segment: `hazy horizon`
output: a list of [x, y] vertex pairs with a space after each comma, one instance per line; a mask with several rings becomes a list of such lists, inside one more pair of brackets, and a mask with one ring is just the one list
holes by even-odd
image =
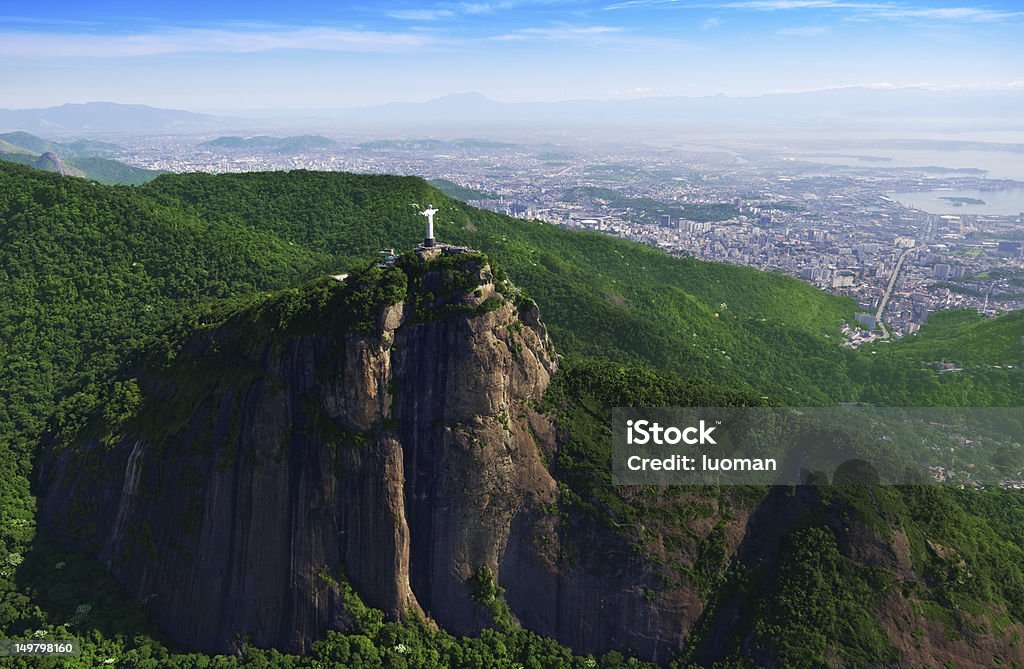
[[67, 100], [44, 105], [28, 105], [2, 104], [1, 109], [20, 111], [98, 104], [111, 104], [125, 106], [138, 106], [214, 115], [283, 113], [310, 113], [354, 110], [393, 105], [420, 105], [452, 99], [478, 99], [505, 105], [545, 105], [586, 102], [635, 102], [669, 100], [697, 100], [720, 99], [743, 100], [847, 91], [882, 92], [922, 92], [953, 95], [960, 94], [1024, 94], [1024, 81], [998, 86], [932, 86], [920, 84], [897, 85], [879, 84], [859, 84], [741, 94], [722, 93], [666, 95], [661, 94], [639, 95], [632, 97], [569, 97], [549, 99], [534, 99], [512, 100], [486, 94], [476, 90], [454, 90], [443, 92], [424, 98], [408, 98], [398, 97], [373, 103], [316, 106], [302, 105], [270, 105], [246, 107], [206, 107], [181, 104], [159, 104], [147, 99], [99, 99]]
[[347, 3], [326, 7], [302, 0], [285, 4], [265, 2], [185, 3], [142, 7], [120, 0], [74, 5], [46, 0], [33, 2], [0, 1], [0, 107], [26, 109], [98, 100], [207, 111], [352, 108], [394, 102], [422, 102], [458, 92], [476, 91], [493, 100], [514, 103], [714, 95], [743, 96], [849, 87], [1020, 90], [1024, 84], [1024, 45], [1019, 38], [1024, 13], [1010, 0], [983, 3], [942, 1], [760, 0], [562, 2], [558, 0], [500, 0], [489, 2], [401, 2], [384, 7]]

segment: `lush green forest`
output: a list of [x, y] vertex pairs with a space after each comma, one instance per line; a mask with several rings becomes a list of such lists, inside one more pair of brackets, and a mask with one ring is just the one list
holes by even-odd
[[497, 195], [493, 193], [486, 193], [470, 188], [462, 186], [447, 179], [433, 179], [427, 181], [430, 185], [451, 198], [465, 202], [473, 200], [497, 199]]
[[[900, 341], [894, 347], [901, 358], [918, 361], [923, 365], [939, 362], [954, 362], [972, 369], [1012, 366], [1024, 364], [1024, 312], [1015, 312], [996, 319], [988, 319], [971, 309], [934, 313], [917, 334]], [[886, 345], [878, 344], [872, 350], [881, 351]]]
[[[565, 512], [587, 517], [664, 516], [665, 510], [609, 486], [607, 412], [617, 405], [711, 403], [822, 405], [852, 401], [899, 405], [1019, 405], [1024, 393], [1024, 371], [1006, 367], [1020, 364], [1024, 326], [1019, 313], [991, 320], [964, 313], [935, 316], [917, 337], [856, 352], [839, 347], [838, 327], [853, 316], [855, 304], [781, 275], [669, 256], [657, 250], [594, 233], [579, 233], [475, 210], [438, 192], [418, 178], [304, 172], [236, 175], [164, 175], [145, 185], [112, 187], [0, 162], [0, 611], [0, 631], [17, 638], [41, 629], [52, 638], [71, 634], [90, 643], [78, 666], [93, 666], [112, 656], [129, 666], [238, 666], [315, 666], [318, 661], [348, 662], [350, 666], [496, 666], [482, 658], [506, 658], [498, 666], [595, 666], [514, 626], [465, 641], [419, 626], [368, 622], [351, 636], [332, 635], [312, 657], [282, 659], [273, 652], [253, 650], [241, 658], [174, 655], [91, 561], [68, 553], [35, 529], [31, 474], [36, 446], [46, 431], [61, 430], [85, 408], [132, 401], [112, 379], [172, 323], [193, 324], [244, 297], [367, 266], [381, 247], [410, 248], [422, 238], [422, 219], [414, 205], [435, 204], [438, 239], [483, 250], [535, 300], [565, 363], [545, 401], [569, 434], [565, 455], [553, 464], [572, 492], [564, 496]], [[827, 497], [812, 527], [795, 530], [790, 540], [803, 548], [778, 567], [791, 585], [756, 587], [755, 575], [730, 573], [720, 558], [714, 532], [702, 543], [705, 559], [685, 573], [706, 587], [711, 605], [727, 607], [730, 594], [748, 590], [766, 613], [760, 642], [784, 659], [803, 644], [823, 654], [833, 638], [843, 639], [850, 663], [888, 651], [871, 619], [875, 575], [837, 554], [833, 510], [842, 509], [872, 526], [898, 526], [909, 536], [918, 572], [928, 575], [920, 591], [906, 595], [955, 631], [972, 614], [994, 616], [992, 624], [1024, 618], [1021, 537], [1024, 509], [1019, 494], [908, 490]], [[949, 558], [926, 547], [936, 536], [971, 565], [969, 578]], [[940, 376], [932, 366], [936, 360], [961, 363], [964, 371]], [[598, 666], [623, 666], [621, 657], [600, 658]], [[381, 649], [401, 645], [416, 651], [381, 654]]]
[[161, 171], [138, 168], [115, 160], [100, 157], [80, 156], [68, 158], [65, 162], [70, 166], [83, 172], [86, 178], [103, 184], [112, 185], [118, 184], [125, 185], [136, 185], [145, 183], [152, 180], [162, 173]]
[[[331, 259], [325, 264], [338, 272], [357, 266], [383, 247], [410, 248], [422, 237], [422, 219], [413, 205], [433, 202], [441, 211], [435, 218], [438, 239], [479, 248], [497, 261], [538, 302], [561, 352], [643, 363], [765, 395], [781, 403], [814, 405], [857, 400], [882, 404], [937, 405], [950, 404], [1015, 405], [1023, 390], [1018, 370], [975, 370], [966, 375], [940, 377], [904, 342], [874, 354], [840, 349], [837, 328], [842, 321], [852, 321], [855, 304], [783, 276], [746, 268], [671, 257], [663, 252], [596, 233], [569, 232], [541, 223], [519, 221], [469, 207], [438, 194], [418, 179], [293, 172], [272, 174], [164, 176], [140, 190], [152, 200], [206, 221], [253, 227], [296, 246], [319, 250]], [[1013, 330], [1013, 316], [985, 323], [981, 321], [947, 335], [947, 345], [968, 344], [979, 327]], [[928, 350], [929, 335], [912, 339], [918, 352]], [[1005, 364], [1019, 363], [1011, 349], [999, 348], [1009, 356]], [[964, 394], [983, 392], [969, 401]]]

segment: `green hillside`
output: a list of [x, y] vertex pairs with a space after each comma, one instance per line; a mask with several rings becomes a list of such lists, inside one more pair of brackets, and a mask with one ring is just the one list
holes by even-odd
[[450, 197], [464, 202], [472, 200], [482, 200], [496, 198], [497, 195], [490, 193], [486, 193], [470, 188], [461, 186], [453, 181], [446, 179], [433, 179], [427, 181], [430, 185]]
[[335, 146], [335, 141], [325, 137], [313, 135], [286, 137], [258, 136], [251, 137], [226, 136], [203, 142], [200, 146], [216, 148], [241, 149], [267, 149], [282, 152], [288, 152]]
[[87, 139], [78, 139], [67, 142], [63, 142], [62, 146], [74, 152], [74, 155], [81, 157], [109, 157], [122, 150], [122, 147], [114, 143], [97, 140]]
[[[22, 151], [8, 152], [10, 151], [0, 150], [0, 161], [4, 161], [17, 164], [33, 166], [38, 159], [38, 155]], [[10, 147], [17, 150], [19, 147]], [[4, 149], [1, 144], [0, 149]]]
[[72, 157], [64, 161], [69, 165], [82, 171], [86, 178], [106, 185], [139, 185], [150, 181], [164, 172], [139, 168], [114, 160], [96, 157]]
[[47, 152], [52, 152], [62, 157], [69, 157], [76, 154], [75, 151], [67, 147], [60, 143], [43, 139], [29, 133], [20, 132], [13, 132], [0, 134], [0, 140], [37, 155]]
[[[750, 269], [674, 258], [659, 251], [596, 233], [575, 233], [538, 223], [515, 220], [471, 208], [436, 192], [419, 179], [292, 172], [288, 173], [219, 176], [185, 175], [161, 178], [141, 190], [164, 204], [208, 220], [247, 224], [298, 245], [327, 250], [341, 272], [385, 247], [408, 248], [420, 241], [423, 220], [413, 205], [432, 203], [441, 210], [435, 218], [438, 239], [478, 248], [497, 260], [541, 306], [561, 351], [649, 363], [695, 376], [714, 374], [719, 380], [794, 402], [820, 402], [845, 398], [845, 389], [833, 387], [836, 365], [845, 365], [846, 354], [837, 347], [838, 326], [853, 316], [854, 303], [827, 295], [795, 280]], [[778, 349], [784, 345], [801, 353], [783, 358]], [[807, 361], [822, 361], [828, 369], [817, 369]]]
[[107, 185], [121, 184], [128, 185], [138, 185], [149, 181], [164, 172], [139, 168], [106, 157], [115, 152], [119, 147], [113, 144], [92, 140], [77, 140], [67, 143], [60, 143], [46, 140], [24, 132], [13, 132], [0, 135], [0, 160], [21, 164], [34, 165], [40, 154], [50, 152], [60, 157], [67, 166], [82, 173], [85, 178]]
[[[858, 400], [882, 404], [924, 405], [969, 403], [1016, 405], [1024, 390], [1018, 370], [978, 370], [966, 375], [940, 377], [935, 371], [906, 356], [883, 355], [886, 364], [878, 364], [878, 356], [839, 348], [838, 325], [852, 319], [854, 304], [787, 277], [734, 266], [671, 257], [660, 251], [596, 233], [566, 231], [540, 223], [517, 220], [474, 209], [437, 193], [419, 179], [299, 172], [267, 174], [166, 176], [142, 188], [143, 192], [172, 208], [186, 210], [203, 219], [253, 226], [297, 245], [326, 251], [338, 272], [357, 265], [383, 247], [408, 248], [419, 242], [423, 224], [415, 206], [433, 202], [441, 211], [435, 218], [438, 239], [478, 248], [497, 260], [539, 303], [561, 352], [645, 363], [692, 377], [709, 378], [790, 404], [816, 404]], [[927, 336], [917, 338], [927, 350]]]
[[[141, 187], [106, 186], [0, 162], [0, 559], [0, 630], [13, 635], [72, 620], [78, 604], [95, 604], [88, 625], [71, 627], [92, 639], [90, 661], [108, 653], [129, 653], [147, 667], [168, 650], [149, 637], [125, 641], [148, 629], [136, 610], [125, 604], [97, 565], [67, 553], [34, 531], [35, 503], [29, 485], [36, 446], [45, 429], [74, 432], [77, 419], [98, 407], [115, 413], [131, 389], [110, 383], [169, 322], [188, 328], [238, 305], [224, 300], [297, 285], [313, 278], [363, 267], [384, 247], [411, 248], [424, 234], [417, 206], [436, 205], [437, 237], [483, 250], [537, 301], [564, 365], [546, 401], [572, 439], [555, 466], [570, 485], [565, 512], [581, 516], [619, 514], [642, 519], [674, 541], [696, 542], [676, 521], [689, 507], [670, 495], [660, 503], [607, 486], [607, 413], [613, 406], [635, 403], [725, 403], [816, 404], [858, 400], [903, 405], [1021, 405], [1024, 370], [1008, 369], [1024, 329], [1019, 313], [988, 320], [962, 314], [935, 316], [916, 338], [855, 352], [839, 347], [838, 326], [852, 317], [856, 305], [789, 278], [745, 268], [672, 257], [655, 249], [594, 233], [581, 233], [478, 211], [443, 195], [418, 178], [304, 172], [234, 175], [164, 175]], [[1024, 611], [1019, 526], [1024, 517], [1018, 497], [907, 491], [824, 501], [812, 527], [797, 528], [785, 539], [805, 552], [778, 567], [815, 598], [805, 602], [774, 580], [729, 572], [717, 555], [714, 534], [701, 539], [701, 562], [686, 569], [726, 611], [731, 593], [748, 586], [770, 625], [761, 630], [758, 644], [812, 645], [817, 657], [827, 657], [829, 640], [840, 638], [851, 662], [888, 652], [871, 617], [878, 577], [836, 554], [833, 515], [878, 527], [901, 526], [909, 537], [916, 568], [929, 577], [914, 601], [925, 601], [955, 632], [992, 604], [1017, 621]], [[482, 652], [474, 642], [403, 626], [369, 626], [364, 637], [433, 644], [438, 658]], [[566, 651], [520, 631], [490, 638], [492, 656], [524, 658], [525, 648], [564, 658]], [[926, 547], [932, 538], [971, 560], [971, 579]], [[330, 663], [364, 643], [341, 636], [324, 645], [320, 658]], [[959, 361], [970, 368], [940, 376], [929, 364], [937, 360]], [[253, 650], [253, 666], [301, 664]], [[208, 658], [178, 656], [179, 666], [208, 666]], [[869, 631], [851, 642], [851, 624]], [[836, 593], [822, 584], [833, 582], [849, 586]], [[621, 666], [614, 657], [600, 666]]]
[[[929, 320], [919, 332], [892, 345], [896, 356], [923, 364], [948, 362], [966, 366], [971, 368], [1017, 366], [1024, 364], [1024, 312], [1015, 312], [992, 320], [972, 310], [931, 313]], [[883, 348], [879, 344], [875, 350]]]
[[81, 139], [64, 142], [50, 141], [25, 132], [18, 131], [0, 134], [0, 151], [6, 151], [5, 146], [12, 146], [17, 147], [17, 152], [24, 152], [36, 155], [46, 152], [52, 152], [64, 158], [75, 157], [108, 157], [122, 149], [117, 144], [97, 140]]
[[[72, 157], [62, 161], [68, 166], [81, 173], [87, 179], [106, 185], [139, 185], [150, 181], [165, 172], [134, 167], [114, 160], [94, 157]], [[35, 166], [39, 156], [23, 153], [12, 153], [0, 152], [0, 161], [24, 165]]]
[[27, 149], [0, 138], [0, 155], [6, 154], [23, 155], [31, 156], [35, 157], [37, 154]]

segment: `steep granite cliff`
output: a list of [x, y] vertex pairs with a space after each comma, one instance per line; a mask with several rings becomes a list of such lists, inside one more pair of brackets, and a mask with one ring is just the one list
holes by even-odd
[[[41, 469], [41, 518], [66, 541], [97, 556], [168, 636], [187, 648], [234, 653], [246, 644], [304, 652], [327, 631], [353, 628], [352, 592], [393, 619], [421, 616], [454, 634], [471, 634], [494, 624], [496, 610], [477, 595], [481, 574], [494, 579], [515, 622], [584, 653], [623, 652], [664, 665], [677, 657], [709, 666], [724, 657], [741, 656], [763, 666], [842, 664], [987, 666], [992, 660], [1023, 661], [1014, 608], [980, 610], [1001, 622], [989, 633], [978, 611], [940, 625], [931, 617], [937, 597], [958, 596], [938, 579], [948, 572], [971, 588], [969, 566], [935, 527], [898, 519], [937, 516], [953, 522], [941, 496], [890, 488], [700, 489], [621, 487], [609, 490], [604, 410], [627, 402], [741, 404], [750, 398], [609, 363], [565, 367], [551, 385], [559, 366], [536, 307], [478, 253], [442, 246], [382, 262], [339, 281], [329, 278], [229, 307], [212, 307], [162, 338], [89, 417], [55, 432], [52, 455]], [[828, 650], [834, 637], [842, 640], [841, 655]]]
[[687, 601], [657, 608], [640, 596], [650, 577], [623, 539], [609, 539], [600, 555], [582, 556], [566, 567], [554, 507], [559, 491], [541, 457], [556, 450], [554, 426], [534, 409], [558, 366], [536, 307], [505, 280], [495, 281], [485, 257], [451, 247], [419, 252], [338, 282], [327, 279], [250, 306], [184, 339], [168, 364], [147, 364], [137, 373], [142, 401], [129, 418], [118, 421], [108, 415], [94, 433], [61, 450], [44, 472], [43, 517], [78, 544], [96, 554], [169, 635], [188, 647], [226, 652], [245, 642], [303, 651], [327, 629], [345, 629], [349, 622], [339, 579], [347, 580], [368, 603], [395, 618], [421, 613], [454, 633], [471, 633], [492, 623], [490, 610], [473, 600], [468, 580], [485, 565], [504, 588], [513, 612], [528, 626], [583, 649], [631, 648], [653, 657], [681, 644]]

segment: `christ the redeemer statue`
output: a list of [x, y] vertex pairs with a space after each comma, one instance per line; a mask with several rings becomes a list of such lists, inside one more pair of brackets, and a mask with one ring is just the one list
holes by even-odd
[[438, 212], [432, 205], [428, 205], [428, 208], [420, 213], [426, 217], [427, 222], [426, 235], [423, 246], [427, 247], [431, 247], [435, 245], [434, 233], [433, 229], [434, 223], [433, 218], [434, 214]]

